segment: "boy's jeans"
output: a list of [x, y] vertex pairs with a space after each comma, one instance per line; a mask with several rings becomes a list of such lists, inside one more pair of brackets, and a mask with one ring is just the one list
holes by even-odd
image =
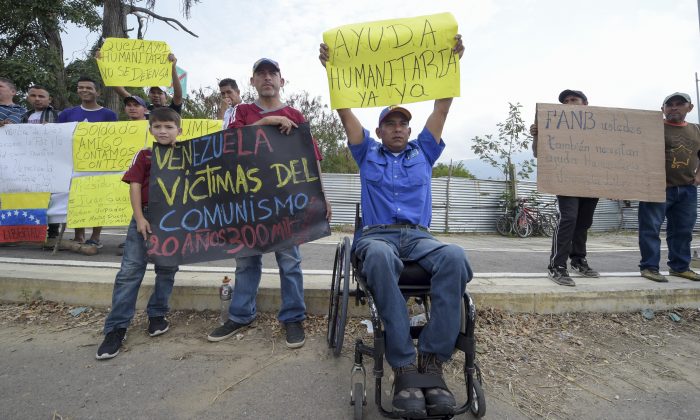
[[[105, 335], [115, 329], [128, 327], [134, 315], [139, 288], [143, 279], [147, 265], [146, 246], [142, 235], [137, 230], [135, 219], [132, 218], [127, 233], [121, 267], [116, 277], [113, 292], [111, 310], [105, 321], [104, 331]], [[178, 270], [178, 266], [166, 267], [155, 265], [156, 276], [154, 289], [147, 306], [148, 317], [165, 316], [169, 309], [168, 303], [173, 287], [175, 274]]]

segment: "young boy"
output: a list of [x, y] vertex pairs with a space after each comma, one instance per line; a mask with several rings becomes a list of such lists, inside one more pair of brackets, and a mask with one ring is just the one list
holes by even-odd
[[[144, 276], [147, 264], [146, 244], [148, 240], [148, 235], [152, 232], [148, 219], [148, 192], [151, 163], [151, 150], [147, 148], [140, 151], [135, 157], [131, 167], [123, 177], [123, 181], [130, 184], [130, 197], [133, 210], [133, 217], [127, 232], [126, 242], [120, 270], [116, 277], [113, 291], [112, 308], [105, 321], [104, 333], [105, 337], [96, 354], [98, 360], [109, 359], [116, 356], [126, 336], [126, 331], [134, 315], [138, 291]], [[147, 306], [147, 312], [149, 319], [148, 333], [152, 338], [168, 331], [169, 323], [165, 318], [168, 309], [168, 302], [173, 286], [175, 273], [179, 270], [177, 266], [167, 267], [155, 265], [156, 276], [154, 289]], [[171, 108], [161, 107], [153, 110], [150, 115], [150, 131], [160, 145], [175, 146], [176, 138], [181, 132], [179, 114]]]

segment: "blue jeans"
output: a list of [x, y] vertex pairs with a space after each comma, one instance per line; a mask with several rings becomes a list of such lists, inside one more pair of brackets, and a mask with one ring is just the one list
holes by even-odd
[[[277, 317], [282, 323], [299, 322], [305, 319], [305, 307], [303, 287], [303, 277], [301, 267], [301, 256], [297, 245], [284, 250], [275, 252], [276, 259], [279, 269], [280, 282], [281, 306]], [[256, 296], [261, 279], [262, 267], [262, 255], [236, 258], [236, 268], [232, 299], [229, 310], [229, 319], [237, 323], [248, 324], [256, 318]]]
[[[143, 237], [137, 230], [136, 223], [132, 217], [127, 233], [121, 267], [116, 276], [113, 291], [111, 310], [105, 321], [104, 332], [106, 334], [117, 328], [128, 328], [135, 312], [137, 298], [139, 289], [146, 271], [147, 263], [147, 251]], [[147, 313], [149, 317], [165, 316], [169, 309], [168, 303], [173, 287], [175, 274], [178, 270], [178, 266], [168, 267], [155, 265], [156, 276], [154, 289], [147, 304]]]
[[429, 233], [421, 230], [406, 228], [372, 228], [364, 232], [356, 244], [355, 252], [363, 263], [362, 272], [373, 295], [380, 316], [384, 324], [386, 341], [385, 353], [387, 361], [394, 368], [402, 367], [416, 361], [416, 353], [410, 334], [410, 328], [405, 299], [398, 288], [398, 280], [403, 267], [403, 261], [415, 261], [431, 275], [431, 307], [430, 320], [421, 332], [418, 342], [418, 350], [423, 353], [433, 353], [443, 362], [449, 360], [454, 350], [461, 323], [461, 308], [463, 295], [467, 283], [472, 279], [472, 271], [462, 248], [453, 244], [446, 244], [437, 240]]
[[691, 251], [690, 246], [692, 238], [692, 233], [697, 217], [697, 187], [690, 185], [671, 187], [666, 188], [666, 203], [640, 202], [638, 211], [639, 233], [639, 246], [641, 255], [640, 270], [649, 269], [659, 269], [660, 259], [660, 229], [665, 217], [668, 223], [666, 228], [668, 251], [668, 265], [672, 271], [681, 272], [688, 270], [691, 259]]

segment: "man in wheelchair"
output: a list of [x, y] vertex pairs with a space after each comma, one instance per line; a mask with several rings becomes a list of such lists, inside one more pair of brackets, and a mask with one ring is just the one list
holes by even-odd
[[[428, 230], [432, 215], [431, 184], [432, 167], [445, 147], [441, 135], [453, 98], [436, 99], [433, 110], [416, 140], [409, 141], [411, 130], [409, 123], [412, 117], [407, 109], [397, 106], [388, 107], [381, 112], [375, 134], [382, 142], [373, 139], [350, 109], [337, 109], [348, 138], [349, 148], [360, 169], [363, 229], [355, 244], [355, 253], [362, 263], [362, 272], [373, 295], [380, 317], [385, 325], [386, 359], [393, 369], [395, 378], [392, 405], [394, 413], [409, 418], [452, 414], [456, 408], [455, 399], [443, 380], [442, 365], [451, 358], [460, 329], [462, 297], [467, 283], [472, 277], [472, 272], [462, 247], [437, 241]], [[418, 340], [418, 355], [411, 338], [405, 299], [397, 285], [405, 261], [416, 261], [430, 276], [431, 310], [429, 323], [423, 328]], [[458, 34], [453, 52], [461, 58], [465, 49]], [[322, 43], [319, 57], [324, 67], [328, 57], [328, 47]]]

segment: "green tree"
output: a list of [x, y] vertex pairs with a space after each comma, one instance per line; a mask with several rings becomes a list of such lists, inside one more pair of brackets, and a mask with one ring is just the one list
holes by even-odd
[[100, 18], [96, 8], [103, 2], [99, 0], [44, 0], [22, 1], [0, 0], [0, 10], [3, 10], [3, 16], [0, 20], [0, 75], [14, 81], [22, 97], [30, 85], [39, 84], [46, 86], [54, 98], [54, 103], [60, 110], [69, 104], [61, 36], [69, 23], [92, 30], [98, 30], [100, 23]]
[[505, 197], [510, 205], [516, 197], [516, 190], [515, 183], [516, 179], [529, 179], [530, 174], [534, 171], [535, 163], [534, 159], [528, 159], [521, 162], [516, 166], [513, 162], [513, 156], [518, 153], [529, 149], [532, 137], [529, 133], [521, 116], [521, 105], [509, 103], [509, 113], [505, 121], [497, 124], [499, 137], [495, 138], [491, 133], [482, 137], [477, 136], [472, 139], [472, 151], [483, 161], [501, 170], [509, 187]]
[[[31, 84], [40, 84], [46, 86], [54, 98], [54, 104], [59, 110], [77, 102], [75, 95], [75, 82], [81, 73], [100, 80], [93, 57], [98, 45], [93, 46], [84, 58], [65, 65], [61, 35], [70, 23], [94, 32], [102, 29], [102, 37], [128, 37], [128, 33], [134, 30], [127, 26], [127, 16], [135, 16], [138, 26], [137, 38], [145, 36], [144, 25], [148, 19], [163, 21], [177, 30], [176, 25], [189, 34], [196, 36], [176, 19], [159, 15], [154, 12], [155, 0], [145, 0], [145, 7], [137, 6], [144, 0], [40, 0], [22, 1], [0, 0], [0, 10], [4, 11], [0, 24], [0, 76], [10, 78], [17, 86], [21, 98]], [[116, 110], [122, 108], [119, 99], [110, 88], [103, 93], [105, 105]], [[180, 0], [182, 14], [188, 18], [191, 8], [199, 0]], [[102, 16], [98, 13], [101, 6]]]
[[434, 166], [432, 172], [432, 177], [434, 178], [445, 177], [450, 176], [470, 179], [474, 179], [475, 177], [464, 165], [461, 161], [456, 164], [451, 163], [449, 164], [439, 163]]
[[345, 145], [347, 141], [344, 129], [337, 114], [321, 101], [319, 96], [313, 97], [306, 91], [301, 91], [292, 93], [286, 96], [286, 102], [291, 106], [301, 111], [310, 124], [311, 133], [316, 140], [323, 156], [323, 161], [321, 162], [322, 170], [327, 173], [358, 173], [358, 168], [349, 151]]

